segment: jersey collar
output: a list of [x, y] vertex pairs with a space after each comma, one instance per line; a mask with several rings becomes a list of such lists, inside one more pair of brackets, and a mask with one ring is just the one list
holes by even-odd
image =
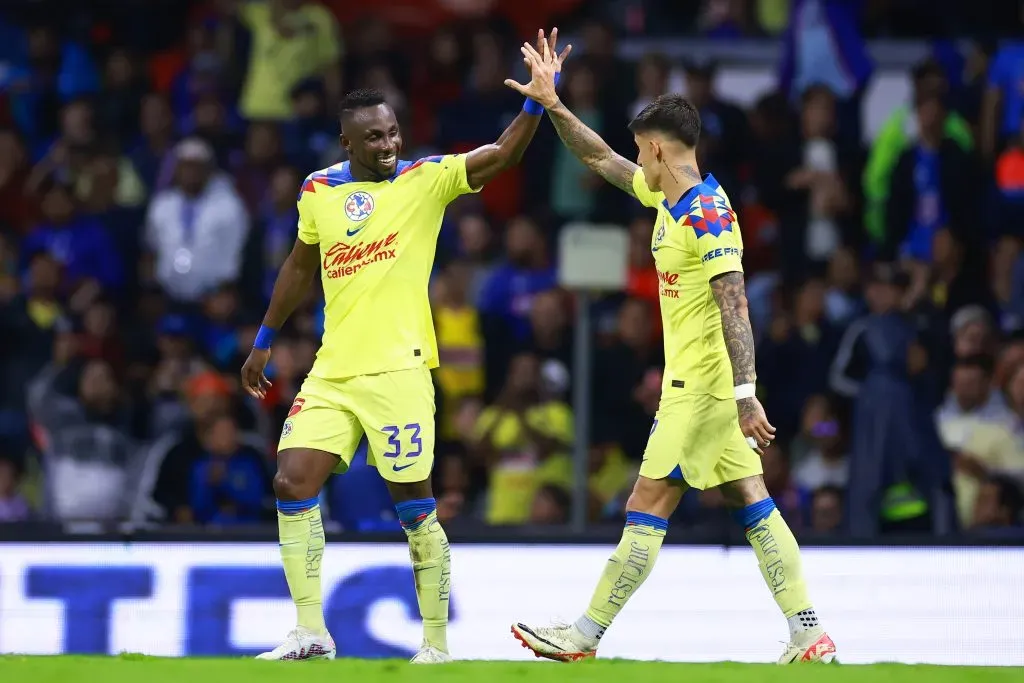
[[702, 176], [702, 182], [695, 185], [686, 192], [675, 204], [670, 206], [666, 198], [663, 201], [663, 205], [676, 222], [681, 220], [688, 211], [691, 204], [695, 197], [699, 195], [702, 187], [707, 186], [713, 190], [719, 189], [719, 184], [712, 174], [708, 173]]
[[[340, 184], [345, 184], [353, 182], [361, 182], [356, 180], [350, 171], [349, 162], [345, 161], [340, 165], [340, 169], [334, 172]], [[400, 161], [396, 165], [396, 169], [393, 175], [386, 182], [392, 182], [413, 163], [411, 161]]]

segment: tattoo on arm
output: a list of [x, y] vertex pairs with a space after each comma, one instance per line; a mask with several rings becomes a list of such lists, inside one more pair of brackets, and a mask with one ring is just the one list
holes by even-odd
[[724, 338], [732, 365], [734, 378], [734, 386], [751, 383], [756, 380], [754, 341], [751, 326], [749, 321], [743, 274], [735, 271], [721, 274], [710, 281], [712, 292], [721, 312]]
[[548, 110], [549, 117], [557, 133], [567, 148], [586, 165], [613, 185], [634, 196], [632, 181], [638, 166], [615, 152], [597, 133], [588, 127], [560, 102]]

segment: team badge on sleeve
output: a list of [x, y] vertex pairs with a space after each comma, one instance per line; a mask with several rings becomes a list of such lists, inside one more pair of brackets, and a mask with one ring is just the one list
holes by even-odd
[[346, 215], [350, 220], [358, 222], [367, 219], [372, 213], [374, 209], [374, 202], [372, 196], [368, 193], [364, 191], [356, 191], [349, 195], [345, 201], [344, 208]]

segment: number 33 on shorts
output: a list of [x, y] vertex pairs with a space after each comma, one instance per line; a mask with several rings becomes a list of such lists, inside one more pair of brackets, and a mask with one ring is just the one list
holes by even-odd
[[[421, 481], [429, 476], [432, 463], [432, 444], [424, 445], [424, 430], [420, 423], [410, 423], [403, 425], [386, 425], [380, 428], [381, 434], [386, 438], [385, 447], [380, 453], [381, 457], [376, 459], [376, 465], [381, 476], [388, 480], [399, 481]], [[429, 457], [422, 458], [425, 453]], [[410, 477], [414, 473], [418, 476]]]

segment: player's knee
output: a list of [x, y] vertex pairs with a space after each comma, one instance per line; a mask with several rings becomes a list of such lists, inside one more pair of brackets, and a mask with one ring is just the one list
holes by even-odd
[[318, 487], [307, 479], [303, 478], [301, 475], [297, 477], [285, 469], [279, 469], [273, 478], [273, 487], [276, 498], [280, 501], [294, 501], [310, 499], [318, 496]]

